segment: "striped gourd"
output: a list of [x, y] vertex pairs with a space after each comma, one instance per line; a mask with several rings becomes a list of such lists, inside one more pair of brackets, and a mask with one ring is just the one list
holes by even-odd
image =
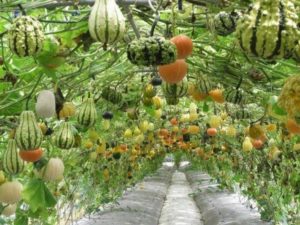
[[237, 88], [232, 88], [230, 89], [225, 91], [225, 100], [230, 103], [236, 104], [240, 104], [245, 103], [244, 100], [244, 92], [241, 88], [235, 89]]
[[179, 98], [185, 96], [187, 93], [188, 88], [188, 84], [185, 82], [180, 82], [176, 84], [174, 84], [164, 83], [163, 88], [163, 92], [166, 98]]
[[247, 109], [243, 107], [238, 107], [240, 108], [236, 108], [229, 113], [230, 116], [234, 119], [240, 120], [247, 119], [251, 119], [251, 114]]
[[266, 59], [271, 60], [279, 58], [286, 58], [291, 56], [295, 47], [297, 39], [299, 41], [300, 32], [297, 27], [297, 22], [298, 18], [292, 1], [288, 0], [256, 0], [245, 15], [239, 20], [237, 28], [237, 34], [241, 48], [246, 52], [252, 55]]
[[199, 93], [203, 94], [207, 94], [212, 90], [212, 86], [210, 80], [209, 81], [208, 77], [204, 76], [200, 75], [202, 76], [198, 76], [196, 82], [196, 88]]
[[94, 102], [93, 98], [87, 98], [83, 103], [77, 114], [77, 119], [78, 123], [84, 126], [88, 126], [86, 127], [92, 126], [96, 123], [97, 117], [97, 113]]
[[105, 87], [107, 88], [104, 88], [101, 94], [101, 97], [110, 102], [114, 104], [117, 104], [121, 102], [122, 100], [122, 94], [115, 89], [110, 87]]
[[169, 64], [175, 62], [177, 55], [177, 49], [175, 44], [168, 40], [166, 40], [162, 37], [150, 37], [146, 38], [140, 38], [142, 39], [132, 41], [128, 46], [127, 51], [127, 56], [131, 63], [138, 65], [148, 66], [155, 65], [162, 65]]
[[36, 120], [34, 113], [31, 111], [24, 111], [21, 113], [20, 120], [20, 125], [17, 127], [16, 131], [15, 138], [17, 145], [20, 149], [21, 150], [34, 150], [40, 147], [42, 142], [43, 136], [42, 132], [37, 123]]
[[53, 139], [54, 139], [54, 144], [58, 147], [64, 149], [69, 149], [73, 147], [75, 142], [75, 138], [73, 133], [72, 126], [70, 123], [71, 122], [63, 122], [63, 123], [56, 134], [55, 135]]
[[3, 168], [6, 173], [13, 175], [13, 174], [17, 174], [23, 171], [25, 166], [25, 165], [24, 161], [20, 158], [17, 147], [16, 141], [13, 139], [9, 139], [7, 148], [3, 155]]
[[166, 101], [168, 105], [177, 105], [179, 102], [179, 98], [173, 97], [166, 97]]
[[20, 16], [15, 19], [11, 27], [8, 32], [8, 36], [9, 46], [10, 50], [16, 54], [21, 57], [34, 55], [42, 50], [44, 38], [44, 34], [42, 30], [42, 26], [39, 21], [34, 18], [30, 16]]
[[223, 11], [219, 13], [214, 17], [214, 21], [215, 31], [216, 31], [218, 35], [225, 36], [226, 36], [234, 32], [236, 28], [237, 22], [240, 17], [240, 15], [239, 13], [234, 11], [230, 13], [228, 13]]
[[92, 8], [88, 23], [89, 29], [90, 34], [93, 39], [102, 43], [105, 45], [108, 44], [112, 44], [118, 41], [122, 38], [125, 33], [125, 19], [120, 9], [114, 0], [96, 0], [94, 5]]
[[300, 62], [300, 41], [299, 41], [294, 50], [293, 58], [298, 62]]

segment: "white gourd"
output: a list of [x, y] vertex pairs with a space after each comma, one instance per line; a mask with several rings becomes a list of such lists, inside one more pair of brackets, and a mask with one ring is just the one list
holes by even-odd
[[118, 41], [122, 38], [125, 33], [125, 19], [119, 7], [114, 0], [96, 0], [94, 5], [92, 8], [88, 23], [89, 27], [89, 31], [92, 38], [97, 41], [101, 42], [105, 45], [108, 44], [112, 44]]
[[49, 90], [44, 90], [40, 92], [37, 99], [36, 108], [36, 112], [39, 117], [44, 118], [48, 118], [54, 116], [56, 112], [55, 103], [55, 96], [53, 92]]
[[46, 181], [59, 181], [63, 179], [64, 168], [64, 164], [62, 160], [59, 158], [51, 158], [46, 165], [40, 172], [40, 176]]
[[1, 185], [0, 188], [0, 202], [7, 204], [14, 204], [21, 200], [21, 193], [23, 189], [23, 188], [22, 184], [17, 181], [13, 181], [11, 182], [7, 182]]
[[15, 214], [17, 208], [17, 204], [14, 204], [6, 206], [2, 212], [2, 216], [3, 215], [7, 217], [11, 216], [14, 214]]

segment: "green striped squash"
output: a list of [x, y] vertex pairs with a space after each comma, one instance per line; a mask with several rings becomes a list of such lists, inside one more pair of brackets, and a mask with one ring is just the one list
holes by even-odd
[[298, 17], [293, 2], [289, 0], [256, 0], [245, 15], [239, 20], [237, 28], [237, 34], [241, 48], [248, 54], [265, 59], [271, 60], [291, 57], [297, 41], [299, 40], [300, 32], [297, 27]]
[[166, 97], [166, 101], [168, 105], [177, 105], [179, 102], [179, 98], [173, 97]]
[[94, 102], [93, 98], [87, 98], [83, 103], [77, 114], [77, 119], [78, 123], [82, 125], [87, 127], [92, 126], [96, 123], [97, 117], [97, 113]]
[[225, 100], [230, 103], [236, 104], [240, 104], [245, 103], [244, 95], [244, 91], [240, 88], [236, 89], [237, 88], [232, 88], [230, 89], [225, 91]]
[[25, 166], [25, 162], [20, 158], [17, 147], [16, 141], [13, 139], [9, 139], [7, 148], [3, 155], [3, 168], [6, 173], [13, 175], [13, 174], [17, 174], [23, 171]]
[[24, 111], [21, 113], [20, 120], [20, 124], [17, 128], [16, 131], [15, 138], [17, 145], [20, 149], [21, 150], [34, 150], [40, 147], [42, 142], [43, 136], [42, 132], [37, 123], [34, 113], [31, 111]]
[[90, 34], [93, 39], [102, 43], [105, 45], [108, 44], [112, 44], [120, 40], [124, 36], [125, 32], [125, 19], [120, 9], [114, 0], [96, 0], [94, 6], [93, 6], [90, 14], [88, 23], [89, 29]]
[[234, 32], [236, 28], [237, 22], [240, 17], [240, 13], [234, 11], [230, 13], [229, 13], [222, 11], [223, 12], [219, 12], [214, 18], [214, 24], [216, 33], [221, 36], [226, 36]]
[[188, 88], [188, 84], [185, 82], [183, 81], [176, 84], [174, 84], [164, 83], [163, 88], [163, 92], [166, 98], [180, 98], [186, 95], [187, 93]]
[[127, 51], [127, 56], [130, 62], [137, 65], [147, 66], [156, 65], [162, 65], [169, 64], [175, 62], [177, 55], [177, 49], [175, 44], [168, 40], [166, 40], [162, 37], [150, 37], [146, 38], [140, 38], [142, 39], [132, 41], [128, 46]]
[[207, 94], [212, 90], [212, 86], [210, 80], [209, 81], [208, 77], [201, 75], [202, 76], [198, 76], [196, 82], [196, 88], [199, 93], [203, 94]]
[[71, 122], [63, 122], [63, 123], [56, 134], [55, 135], [53, 139], [54, 139], [54, 144], [58, 147], [64, 149], [69, 149], [73, 147], [75, 143], [75, 138], [73, 132], [72, 125], [69, 123]]
[[105, 100], [110, 102], [114, 104], [117, 104], [121, 102], [122, 100], [122, 94], [115, 89], [110, 87], [107, 87], [102, 90], [101, 97], [105, 99]]
[[240, 120], [251, 119], [251, 114], [247, 109], [243, 107], [238, 107], [240, 108], [236, 108], [229, 113], [230, 116], [234, 119]]
[[21, 57], [30, 56], [34, 55], [40, 52], [43, 46], [44, 39], [44, 35], [41, 23], [36, 19], [30, 16], [21, 16], [16, 18], [8, 32], [8, 38], [9, 46], [10, 50], [16, 54]]

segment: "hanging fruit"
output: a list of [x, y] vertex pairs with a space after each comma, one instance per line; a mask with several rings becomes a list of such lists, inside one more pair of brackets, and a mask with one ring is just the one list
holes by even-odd
[[155, 96], [156, 94], [156, 90], [152, 84], [147, 84], [145, 88], [144, 87], [143, 95], [146, 97], [151, 98]]
[[66, 122], [64, 121], [59, 129], [55, 134], [53, 138], [53, 141], [56, 146], [63, 149], [69, 149], [73, 147], [75, 142], [72, 126], [70, 123], [71, 122]]
[[223, 91], [220, 89], [214, 89], [210, 91], [209, 94], [209, 95], [213, 100], [214, 101], [221, 104], [225, 102], [224, 96], [223, 95]]
[[181, 35], [183, 34], [176, 36], [171, 39], [170, 41], [176, 45], [177, 51], [177, 59], [184, 59], [190, 55], [192, 54], [193, 48], [193, 42], [190, 38], [185, 35]]
[[76, 112], [76, 109], [73, 103], [71, 102], [65, 102], [63, 105], [62, 109], [59, 111], [58, 115], [59, 119], [64, 119], [74, 116]]
[[41, 159], [43, 155], [43, 150], [40, 148], [33, 150], [21, 150], [19, 151], [19, 155], [21, 158], [22, 159], [27, 162], [35, 162]]
[[285, 0], [256, 0], [246, 14], [239, 20], [237, 28], [237, 34], [241, 48], [248, 53], [255, 56], [270, 60], [290, 57], [292, 54], [296, 44], [299, 39], [300, 33], [297, 27], [298, 17], [293, 2]]
[[292, 76], [288, 77], [281, 91], [280, 95], [278, 99], [278, 105], [284, 109], [288, 114], [289, 117], [294, 117], [300, 114], [300, 76], [298, 75], [295, 76]]
[[151, 80], [151, 84], [154, 86], [160, 86], [162, 83], [162, 79], [158, 76], [154, 76]]
[[226, 36], [234, 32], [236, 28], [237, 22], [241, 16], [239, 12], [233, 11], [230, 13], [229, 13], [222, 11], [223, 12], [219, 12], [214, 18], [214, 22], [215, 30], [217, 34], [222, 36]]
[[113, 44], [118, 41], [122, 39], [125, 33], [125, 19], [119, 7], [114, 0], [96, 0], [91, 10], [88, 22], [89, 30], [90, 35], [93, 39], [102, 43], [105, 45], [108, 44]]
[[36, 149], [40, 147], [42, 142], [43, 136], [42, 132], [37, 123], [36, 120], [34, 113], [31, 111], [23, 111], [20, 116], [20, 125], [17, 127], [15, 137], [16, 142], [20, 150], [32, 150]]
[[210, 127], [215, 128], [219, 128], [217, 127], [221, 126], [222, 122], [222, 118], [220, 116], [212, 115], [210, 118], [208, 124], [209, 122]]
[[182, 82], [175, 84], [164, 83], [163, 88], [163, 92], [166, 98], [173, 98], [178, 99], [186, 95], [187, 93], [188, 86], [186, 82], [182, 81]]
[[183, 80], [187, 73], [188, 69], [188, 65], [185, 61], [184, 59], [180, 59], [178, 60], [177, 60], [173, 63], [161, 66], [158, 67], [159, 74], [162, 79], [166, 82], [171, 84], [175, 84], [180, 82]]
[[51, 158], [44, 167], [40, 170], [39, 171], [39, 175], [43, 180], [48, 181], [54, 182], [55, 181], [59, 181], [63, 179], [64, 168], [64, 164], [62, 160], [59, 158]]
[[102, 118], [105, 120], [112, 120], [113, 118], [113, 113], [109, 111], [107, 111], [102, 114]]
[[150, 37], [146, 38], [141, 38], [137, 40], [132, 41], [128, 46], [127, 51], [127, 56], [130, 62], [137, 65], [148, 66], [162, 65], [169, 64], [175, 62], [177, 55], [177, 50], [175, 44], [174, 44], [168, 40], [166, 40], [162, 37]]
[[212, 137], [217, 135], [217, 129], [215, 128], [208, 128], [207, 131], [207, 135]]
[[227, 90], [226, 89], [225, 96], [225, 100], [230, 103], [237, 104], [241, 104], [245, 103], [244, 92], [241, 88], [235, 89], [237, 88], [231, 88]]
[[244, 152], [250, 152], [253, 148], [253, 146], [249, 137], [246, 137], [243, 142], [242, 144], [242, 148]]
[[22, 57], [35, 55], [40, 52], [43, 47], [44, 38], [44, 34], [42, 30], [42, 26], [38, 20], [30, 16], [20, 16], [15, 19], [11, 27], [8, 32], [8, 38], [9, 46], [10, 50], [19, 56]]
[[116, 104], [120, 103], [122, 100], [122, 94], [114, 88], [110, 87], [106, 87], [102, 90], [101, 97], [103, 98], [107, 101], [112, 102], [110, 103]]
[[263, 136], [264, 135], [264, 131], [262, 127], [260, 126], [262, 125], [256, 124], [251, 124], [249, 128], [249, 136], [254, 139], [257, 139]]
[[16, 142], [14, 139], [9, 139], [7, 148], [3, 155], [2, 160], [3, 158], [3, 168], [5, 172], [12, 175], [20, 173], [24, 170], [25, 165], [24, 161], [20, 158], [17, 147]]
[[83, 103], [80, 108], [77, 115], [77, 119], [78, 123], [84, 126], [88, 127], [92, 126], [96, 123], [97, 117], [97, 112], [95, 106], [95, 104], [93, 98], [87, 98]]
[[212, 86], [210, 81], [207, 76], [202, 75], [198, 75], [196, 79], [196, 83], [195, 87], [197, 91], [203, 95], [208, 95], [211, 90], [212, 90]]
[[37, 102], [35, 108], [37, 116], [41, 117], [42, 118], [48, 118], [54, 116], [56, 112], [56, 108], [55, 97], [53, 92], [48, 90], [44, 90], [40, 92], [37, 98]]
[[1, 203], [10, 204], [14, 204], [20, 201], [21, 199], [21, 194], [23, 189], [23, 185], [20, 182], [16, 181], [10, 181], [12, 182], [7, 182], [1, 185], [0, 186], [0, 201]]

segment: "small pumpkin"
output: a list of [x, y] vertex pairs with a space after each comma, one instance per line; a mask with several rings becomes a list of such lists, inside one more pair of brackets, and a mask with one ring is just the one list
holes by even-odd
[[168, 83], [173, 84], [177, 83], [183, 80], [187, 73], [188, 69], [188, 65], [185, 61], [184, 59], [180, 59], [178, 60], [177, 60], [173, 63], [165, 65], [163, 65], [158, 67], [159, 74], [164, 81]]
[[174, 37], [169, 41], [173, 42], [176, 46], [177, 50], [177, 59], [183, 59], [187, 57], [192, 54], [193, 48], [193, 41], [187, 36], [182, 34]]
[[215, 128], [208, 128], [207, 131], [207, 135], [213, 137], [211, 136], [216, 136], [217, 134], [217, 129]]
[[35, 162], [39, 160], [39, 158], [40, 160], [43, 154], [43, 150], [40, 148], [37, 149], [28, 151], [22, 150], [19, 151], [19, 155], [24, 161], [31, 162]]
[[63, 108], [59, 111], [59, 119], [63, 119], [68, 118], [75, 115], [76, 111], [75, 105], [71, 102], [66, 102], [63, 104]]
[[223, 91], [220, 89], [214, 89], [209, 92], [209, 96], [216, 102], [221, 104], [225, 102], [224, 96], [223, 95]]

